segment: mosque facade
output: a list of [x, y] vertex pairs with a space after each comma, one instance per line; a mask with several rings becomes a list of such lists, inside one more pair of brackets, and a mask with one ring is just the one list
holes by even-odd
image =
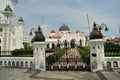
[[64, 48], [62, 47], [66, 47], [75, 48], [77, 46], [87, 46], [88, 45], [87, 40], [88, 42], [88, 35], [87, 35], [82, 32], [81, 33], [78, 29], [76, 32], [71, 32], [70, 29], [66, 24], [62, 24], [62, 26], [60, 27], [58, 32], [56, 32], [53, 30], [51, 30], [51, 32], [49, 36], [47, 37], [46, 38], [47, 48], [53, 48], [57, 45], [59, 44], [59, 47]]

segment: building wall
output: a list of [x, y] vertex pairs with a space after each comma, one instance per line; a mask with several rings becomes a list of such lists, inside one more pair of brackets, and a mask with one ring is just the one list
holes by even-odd
[[22, 68], [30, 68], [34, 67], [34, 58], [32, 57], [0, 57], [0, 67], [11, 67], [15, 68], [13, 67]]

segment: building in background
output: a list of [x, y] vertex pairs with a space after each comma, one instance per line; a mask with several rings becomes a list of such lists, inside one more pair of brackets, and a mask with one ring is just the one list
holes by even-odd
[[63, 23], [61, 27], [60, 27], [58, 32], [56, 32], [53, 30], [51, 30], [51, 34], [47, 37], [46, 36], [47, 48], [53, 48], [57, 45], [59, 44], [61, 48], [65, 47], [69, 47], [74, 48], [77, 46], [87, 46], [88, 45], [87, 40], [88, 42], [88, 35], [87, 35], [83, 33], [82, 33], [78, 30], [75, 32], [71, 32], [68, 26], [64, 24]]
[[[14, 19], [15, 15], [14, 10], [15, 7], [18, 2], [18, 0], [0, 0], [0, 51], [13, 51], [11, 50], [23, 48], [23, 34], [24, 20], [23, 21], [22, 17], [19, 19], [17, 23], [15, 23]], [[1, 55], [10, 55], [10, 53], [3, 53], [1, 52]]]

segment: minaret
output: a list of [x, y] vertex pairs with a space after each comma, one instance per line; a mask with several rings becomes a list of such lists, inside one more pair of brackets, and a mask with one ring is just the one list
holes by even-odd
[[103, 39], [103, 35], [102, 34], [98, 29], [96, 25], [96, 23], [94, 23], [94, 27], [92, 32], [91, 33], [89, 37], [90, 39], [89, 43], [90, 45], [90, 57], [91, 71], [93, 72], [101, 70], [103, 70], [104, 62], [104, 46], [105, 40]]
[[13, 22], [14, 20], [15, 15], [14, 12], [14, 8], [15, 6], [18, 2], [18, 0], [1, 0], [0, 3], [0, 17], [1, 23], [7, 23], [8, 24]]
[[40, 27], [39, 27], [37, 32], [35, 33], [35, 37], [33, 39], [33, 43], [34, 53], [33, 51], [34, 55], [35, 69], [38, 69], [44, 71], [46, 70], [46, 63], [45, 50], [47, 44], [46, 44], [44, 35], [43, 35]]
[[16, 45], [17, 43], [16, 49], [19, 49], [24, 48], [23, 43], [23, 29], [25, 24], [23, 18], [21, 16], [17, 23], [18, 25], [18, 27], [16, 29], [16, 34], [18, 39], [17, 40]]
[[[18, 0], [0, 0], [0, 31], [1, 29], [0, 34], [2, 34], [2, 36], [0, 36], [1, 44], [0, 43], [1, 50], [0, 51], [10, 51], [13, 50], [13, 46], [12, 41], [15, 43], [13, 40], [13, 38], [15, 34], [14, 27], [16, 26], [12, 23], [14, 23], [14, 19], [15, 15], [14, 12], [14, 8], [18, 2]], [[1, 55], [11, 55], [11, 53], [7, 52], [9, 53], [5, 52], [7, 53], [3, 53], [1, 52]]]

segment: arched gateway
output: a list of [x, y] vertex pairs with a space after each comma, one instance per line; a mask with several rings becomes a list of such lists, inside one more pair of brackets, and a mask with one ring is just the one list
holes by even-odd
[[70, 43], [71, 47], [71, 48], [75, 48], [76, 46], [75, 39], [72, 39]]

